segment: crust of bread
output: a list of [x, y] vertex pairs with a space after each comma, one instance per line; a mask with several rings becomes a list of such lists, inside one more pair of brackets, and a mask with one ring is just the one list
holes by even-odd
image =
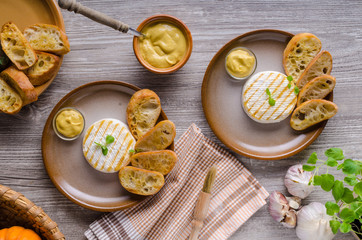
[[162, 173], [163, 175], [167, 175], [173, 168], [175, 165], [177, 161], [177, 156], [175, 152], [170, 150], [160, 150], [162, 151], [157, 151], [143, 152], [135, 154], [131, 157], [131, 162], [132, 166], [152, 171], [156, 171]]
[[31, 83], [28, 78], [22, 71], [18, 70], [15, 66], [12, 66], [6, 69], [0, 74], [5, 81], [13, 88], [18, 92], [21, 97], [23, 101], [23, 106], [31, 103], [37, 100], [38, 99], [38, 95], [34, 87]]
[[24, 35], [26, 39], [27, 39], [34, 50], [48, 52], [61, 55], [68, 53], [70, 50], [70, 45], [67, 37], [65, 33], [58, 27], [54, 25], [46, 24], [35, 24], [28, 27], [24, 30]]
[[298, 89], [302, 89], [308, 82], [317, 77], [325, 74], [329, 75], [331, 73], [332, 69], [333, 62], [331, 54], [327, 51], [323, 51], [313, 58], [313, 59], [309, 64], [306, 69], [301, 75], [297, 82]]
[[139, 152], [162, 150], [166, 149], [167, 147], [171, 145], [176, 135], [176, 129], [174, 123], [168, 120], [164, 120], [160, 122], [137, 141], [135, 145], [135, 150]]
[[146, 170], [129, 166], [121, 168], [119, 172], [119, 179], [122, 186], [128, 191], [135, 194], [147, 196], [152, 195], [156, 193], [163, 187], [164, 183], [164, 177], [160, 172]]
[[154, 127], [159, 117], [161, 110], [161, 105], [160, 100], [157, 94], [151, 90], [147, 89], [143, 89], [136, 92], [131, 98], [127, 107], [127, 120], [129, 128], [136, 141]]
[[304, 130], [318, 123], [331, 118], [338, 112], [338, 108], [336, 104], [330, 101], [319, 99], [313, 99], [303, 103], [298, 107], [294, 111], [291, 117], [290, 123], [291, 127], [295, 130], [300, 131]]
[[19, 70], [24, 70], [34, 65], [37, 59], [37, 55], [27, 40], [21, 32], [14, 23], [10, 22], [4, 24], [2, 28], [0, 36], [1, 40], [1, 45], [3, 50], [9, 58], [15, 65]]
[[336, 83], [336, 79], [333, 76], [329, 75], [324, 75], [317, 77], [312, 80], [305, 85], [300, 92], [298, 96], [297, 106], [299, 106], [303, 103], [309, 100], [314, 99], [322, 99], [326, 97], [329, 93], [333, 91], [334, 88]]
[[283, 58], [283, 65], [285, 72], [287, 76], [291, 75], [296, 82], [311, 60], [320, 52], [322, 45], [320, 40], [314, 35], [310, 33], [299, 33], [294, 36], [289, 42], [286, 47], [284, 51]]
[[8, 85], [4, 79], [0, 76], [0, 111], [1, 111], [8, 114], [15, 114], [21, 110], [23, 103], [23, 102], [20, 96], [13, 88]]
[[25, 72], [27, 76], [28, 76], [31, 83], [36, 86], [41, 85], [50, 80], [56, 73], [60, 62], [60, 58], [56, 55], [45, 52], [36, 51], [38, 58], [37, 62], [31, 67], [26, 70]]

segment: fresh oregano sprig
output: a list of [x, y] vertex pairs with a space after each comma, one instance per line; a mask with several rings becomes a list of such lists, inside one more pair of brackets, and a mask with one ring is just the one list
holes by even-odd
[[[351, 232], [353, 223], [356, 219], [362, 224], [362, 181], [361, 183], [362, 161], [349, 159], [345, 159], [342, 148], [331, 148], [325, 151], [326, 160], [318, 159], [316, 152], [313, 152], [307, 161], [308, 165], [303, 165], [303, 170], [308, 171], [314, 171], [313, 177], [310, 183], [317, 186], [321, 186], [322, 189], [327, 192], [331, 191], [335, 201], [334, 202], [328, 201], [325, 205], [327, 214], [334, 218], [330, 222], [330, 226], [334, 234], [336, 234], [338, 230], [343, 233]], [[328, 168], [331, 167], [341, 171], [346, 175], [343, 180], [344, 181], [336, 179], [333, 175], [328, 173]], [[323, 174], [319, 174], [319, 171], [322, 166], [327, 166], [327, 171]]]
[[[287, 86], [289, 89], [291, 88], [293, 80], [293, 77], [289, 75], [288, 77], [287, 75], [287, 79], [289, 82]], [[294, 88], [294, 92], [297, 96], [298, 95], [300, 91], [298, 87], [296, 85]]]
[[97, 145], [101, 147], [103, 155], [107, 155], [108, 151], [107, 145], [108, 145], [114, 142], [114, 137], [110, 135], [108, 135], [106, 136], [106, 140], [105, 144], [97, 143], [99, 142], [93, 142]]
[[275, 100], [273, 99], [270, 91], [269, 88], [266, 88], [266, 94], [268, 95], [269, 99], [268, 101], [270, 106], [274, 106], [275, 104]]

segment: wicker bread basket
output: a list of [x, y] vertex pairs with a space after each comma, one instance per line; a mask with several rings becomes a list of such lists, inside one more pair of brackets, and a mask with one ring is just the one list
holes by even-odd
[[7, 187], [0, 185], [0, 229], [9, 227], [17, 225], [32, 229], [38, 233], [44, 240], [65, 240], [64, 235], [60, 231], [56, 223], [39, 207], [25, 197], [21, 194]]

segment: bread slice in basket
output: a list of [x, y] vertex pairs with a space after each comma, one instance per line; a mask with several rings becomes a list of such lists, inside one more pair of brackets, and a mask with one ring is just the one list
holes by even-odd
[[128, 191], [132, 193], [146, 196], [155, 194], [161, 189], [164, 184], [164, 176], [160, 173], [155, 171], [151, 171], [128, 166], [122, 168], [119, 172], [119, 179], [122, 186]]
[[37, 61], [33, 66], [29, 68], [25, 71], [30, 80], [33, 85], [38, 86], [36, 85], [41, 85], [50, 80], [56, 73], [60, 62], [60, 58], [56, 55], [44, 52], [41, 52], [37, 51], [38, 60]]
[[297, 106], [299, 106], [303, 103], [309, 100], [314, 99], [322, 99], [326, 97], [329, 93], [333, 91], [334, 88], [336, 83], [336, 79], [333, 76], [329, 75], [324, 75], [317, 77], [312, 80], [305, 85], [300, 92], [298, 96]]
[[41, 51], [50, 52], [56, 54], [62, 55], [67, 53], [70, 51], [70, 47], [68, 39], [65, 33], [58, 27], [54, 25], [44, 24], [35, 24], [26, 28], [24, 31], [24, 36], [29, 42], [31, 46], [34, 50]]
[[8, 85], [4, 79], [0, 76], [0, 111], [1, 111], [8, 114], [14, 114], [20, 111], [23, 104], [23, 102], [19, 94], [12, 88]]
[[295, 109], [291, 117], [290, 124], [292, 128], [298, 131], [304, 130], [320, 122], [331, 118], [337, 113], [338, 109], [337, 105], [330, 101], [319, 99], [313, 99], [305, 102]]
[[306, 69], [297, 81], [297, 85], [299, 89], [303, 88], [307, 83], [316, 77], [320, 76], [324, 74], [331, 74], [333, 62], [331, 54], [327, 51], [322, 51], [310, 62]]
[[283, 65], [285, 72], [287, 76], [291, 75], [295, 81], [298, 79], [305, 70], [307, 66], [314, 57], [320, 52], [322, 45], [320, 40], [314, 35], [310, 33], [299, 33], [294, 36], [289, 42], [286, 47], [284, 51], [283, 58]]
[[38, 95], [34, 87], [31, 83], [28, 78], [22, 71], [18, 70], [15, 66], [11, 66], [0, 73], [0, 76], [11, 86], [19, 93], [23, 101], [23, 105], [26, 105], [31, 103], [37, 100], [38, 99]]
[[155, 171], [162, 173], [163, 175], [167, 175], [173, 168], [175, 165], [177, 161], [177, 156], [175, 152], [170, 150], [160, 150], [162, 151], [157, 151], [143, 152], [135, 154], [131, 157], [131, 162], [132, 166], [148, 170]]
[[10, 22], [3, 25], [0, 35], [1, 41], [1, 45], [3, 50], [9, 58], [16, 66], [19, 70], [24, 70], [34, 65], [37, 60], [37, 55], [24, 36], [14, 23]]

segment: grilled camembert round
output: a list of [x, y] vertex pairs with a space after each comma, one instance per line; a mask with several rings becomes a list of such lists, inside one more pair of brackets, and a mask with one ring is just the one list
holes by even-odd
[[[102, 119], [91, 125], [87, 130], [83, 140], [83, 154], [92, 167], [93, 167], [97, 170], [108, 173], [119, 171], [119, 169], [129, 164], [130, 160], [130, 155], [129, 150], [134, 148], [135, 140], [124, 123], [115, 119]], [[109, 144], [106, 143], [106, 136], [112, 136], [115, 140]], [[102, 151], [102, 147], [95, 143], [98, 143], [104, 146], [108, 149], [106, 153]]]
[[[265, 71], [254, 74], [244, 85], [242, 93], [242, 106], [249, 117], [258, 122], [263, 123], [273, 123], [282, 121], [290, 115], [293, 110], [297, 100], [297, 95], [294, 91], [295, 86], [293, 82], [289, 82], [286, 76], [281, 73], [273, 71]], [[271, 99], [267, 93], [270, 92]], [[275, 104], [273, 106], [273, 100], [275, 100]]]

